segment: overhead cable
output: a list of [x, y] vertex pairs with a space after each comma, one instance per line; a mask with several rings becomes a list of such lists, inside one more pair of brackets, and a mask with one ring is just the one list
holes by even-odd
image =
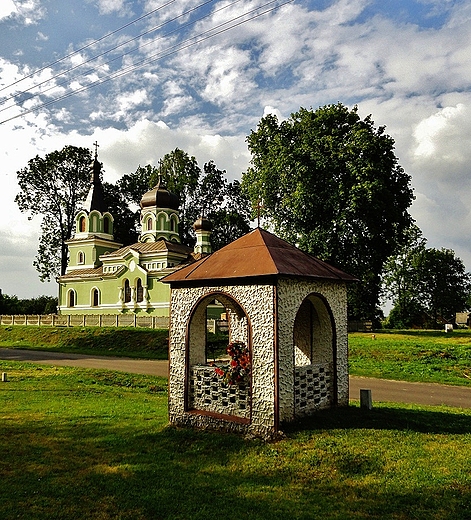
[[121, 77], [143, 66], [160, 60], [214, 37], [262, 16], [294, 1], [295, 0], [286, 0], [264, 11], [255, 14], [249, 18], [243, 20], [239, 20], [261, 9], [279, 1], [280, 0], [272, 0], [245, 13], [213, 27], [197, 35], [182, 41], [160, 52], [150, 56], [124, 69], [115, 72], [108, 75], [104, 78], [97, 80], [87, 85], [75, 89], [68, 93], [43, 103], [0, 122], [2, 124], [34, 112], [68, 98], [110, 81]]
[[78, 54], [84, 50], [98, 43], [137, 22], [166, 7], [170, 4], [175, 2], [175, 0], [170, 0], [164, 4], [145, 14], [139, 17], [95, 40], [68, 54], [41, 68], [36, 70], [28, 75], [23, 77], [16, 81], [10, 84], [0, 88], [0, 92], [36, 75], [37, 74], [61, 62]]

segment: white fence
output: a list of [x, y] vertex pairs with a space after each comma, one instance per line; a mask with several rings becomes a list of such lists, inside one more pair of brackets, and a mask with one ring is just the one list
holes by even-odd
[[78, 326], [83, 327], [87, 326], [94, 327], [129, 327], [159, 329], [169, 329], [169, 318], [156, 316], [139, 316], [135, 314], [103, 315], [93, 314], [95, 315], [0, 315], [0, 325], [4, 326], [21, 325], [48, 326], [71, 327]]

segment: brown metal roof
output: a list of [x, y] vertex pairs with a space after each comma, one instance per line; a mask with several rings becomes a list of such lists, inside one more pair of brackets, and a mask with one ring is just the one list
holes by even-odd
[[356, 278], [300, 250], [294, 246], [263, 229], [257, 228], [223, 248], [204, 258], [190, 265], [183, 267], [160, 280], [166, 283], [182, 284], [186, 282], [196, 282], [206, 280], [222, 280], [229, 279], [274, 276], [291, 276], [342, 281], [355, 281]]

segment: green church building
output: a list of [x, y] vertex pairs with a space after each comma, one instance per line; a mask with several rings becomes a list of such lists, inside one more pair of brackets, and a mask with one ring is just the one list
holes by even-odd
[[66, 273], [58, 278], [59, 288], [59, 311], [61, 315], [84, 314], [117, 314], [132, 313], [139, 315], [169, 317], [170, 287], [160, 282], [161, 278], [175, 271], [179, 266], [192, 262], [210, 252], [209, 236], [211, 231], [210, 222], [200, 218], [194, 225], [197, 241], [194, 249], [181, 244], [178, 230], [179, 222], [179, 201], [177, 196], [167, 190], [160, 178], [156, 186], [141, 198], [141, 230], [138, 243], [124, 246], [113, 239], [114, 220], [104, 203], [103, 188], [101, 180], [101, 165], [96, 152], [91, 171], [91, 186], [87, 197], [76, 216], [74, 237], [67, 241], [69, 260]]

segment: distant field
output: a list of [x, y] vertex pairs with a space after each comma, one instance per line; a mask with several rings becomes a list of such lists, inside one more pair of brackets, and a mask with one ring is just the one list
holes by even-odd
[[0, 361], [0, 372], [8, 373], [9, 382], [0, 382], [0, 518], [27, 520], [239, 520], [338, 520], [363, 519], [470, 520], [471, 513], [471, 411], [442, 407], [437, 408], [379, 403], [369, 413], [355, 406], [320, 412], [307, 421], [285, 428], [286, 438], [276, 442], [266, 443], [233, 435], [168, 427], [167, 408], [167, 383], [164, 379], [108, 371], [61, 367], [48, 367], [25, 363]]
[[432, 382], [467, 386], [471, 386], [471, 330], [456, 330], [451, 333], [446, 333], [442, 331], [387, 331], [371, 333], [357, 333], [349, 334], [349, 358], [350, 374], [355, 375], [418, 382]]

